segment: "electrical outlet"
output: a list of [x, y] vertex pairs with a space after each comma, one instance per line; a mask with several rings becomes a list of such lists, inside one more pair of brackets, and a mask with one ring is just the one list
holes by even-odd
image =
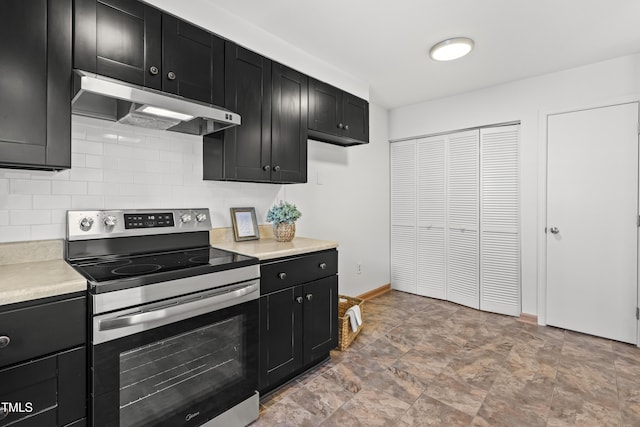
[[357, 274], [361, 274], [362, 270], [362, 266], [361, 263], [357, 263], [356, 266], [356, 272]]

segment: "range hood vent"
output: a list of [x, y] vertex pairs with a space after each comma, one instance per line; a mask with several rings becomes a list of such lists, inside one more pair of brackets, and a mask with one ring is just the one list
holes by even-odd
[[241, 117], [237, 114], [220, 107], [191, 100], [108, 78], [79, 70], [74, 70], [74, 96], [72, 100], [72, 114], [104, 119], [141, 127], [199, 135], [205, 135], [241, 124]]

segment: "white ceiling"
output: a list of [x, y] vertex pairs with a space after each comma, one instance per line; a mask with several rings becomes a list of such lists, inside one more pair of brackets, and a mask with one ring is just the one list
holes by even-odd
[[[640, 52], [640, 0], [318, 0], [208, 0], [213, 3], [324, 61], [337, 67], [370, 85], [371, 102], [390, 108], [448, 96], [498, 84]], [[475, 39], [476, 49], [468, 56], [458, 61], [439, 63], [429, 59], [427, 50], [438, 41], [455, 36], [466, 36]]]

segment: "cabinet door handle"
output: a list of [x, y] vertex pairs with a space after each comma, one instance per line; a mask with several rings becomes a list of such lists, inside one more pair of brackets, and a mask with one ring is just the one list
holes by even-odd
[[307, 294], [306, 297], [307, 300], [310, 301], [313, 299], [313, 295], [311, 294]]
[[278, 172], [279, 170], [280, 172], [281, 167], [280, 169], [280, 166], [276, 165], [275, 167], [274, 165], [274, 169], [273, 167], [274, 171]]
[[344, 127], [342, 123], [340, 123], [336, 126], [340, 129], [343, 129]]
[[288, 275], [284, 272], [282, 272], [278, 274], [278, 276], [281, 280], [285, 280], [287, 276]]
[[176, 75], [173, 71], [171, 71], [167, 74], [167, 78], [170, 80], [175, 80], [177, 76]]
[[327, 264], [324, 262], [323, 262], [319, 264], [319, 268], [324, 270], [325, 269], [327, 268]]
[[269, 165], [265, 165], [264, 167], [263, 165], [263, 170], [265, 171], [269, 171], [271, 168], [271, 166]]
[[350, 130], [349, 129], [349, 126], [348, 125], [344, 125], [343, 129], [346, 131]]
[[304, 299], [300, 296], [298, 296], [297, 298], [296, 296], [296, 301], [298, 304], [302, 304], [303, 300]]
[[11, 340], [10, 339], [8, 336], [0, 336], [0, 349], [8, 346]]
[[149, 72], [150, 74], [155, 76], [156, 75], [159, 73], [159, 68], [155, 66], [151, 66], [149, 69]]

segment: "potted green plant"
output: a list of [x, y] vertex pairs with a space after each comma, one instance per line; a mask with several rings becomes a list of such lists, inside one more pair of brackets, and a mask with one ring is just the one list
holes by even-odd
[[286, 242], [291, 241], [295, 235], [295, 221], [301, 217], [302, 215], [295, 205], [284, 201], [280, 201], [279, 204], [272, 206], [268, 212], [266, 218], [267, 222], [272, 222], [274, 227], [274, 235], [277, 241]]

